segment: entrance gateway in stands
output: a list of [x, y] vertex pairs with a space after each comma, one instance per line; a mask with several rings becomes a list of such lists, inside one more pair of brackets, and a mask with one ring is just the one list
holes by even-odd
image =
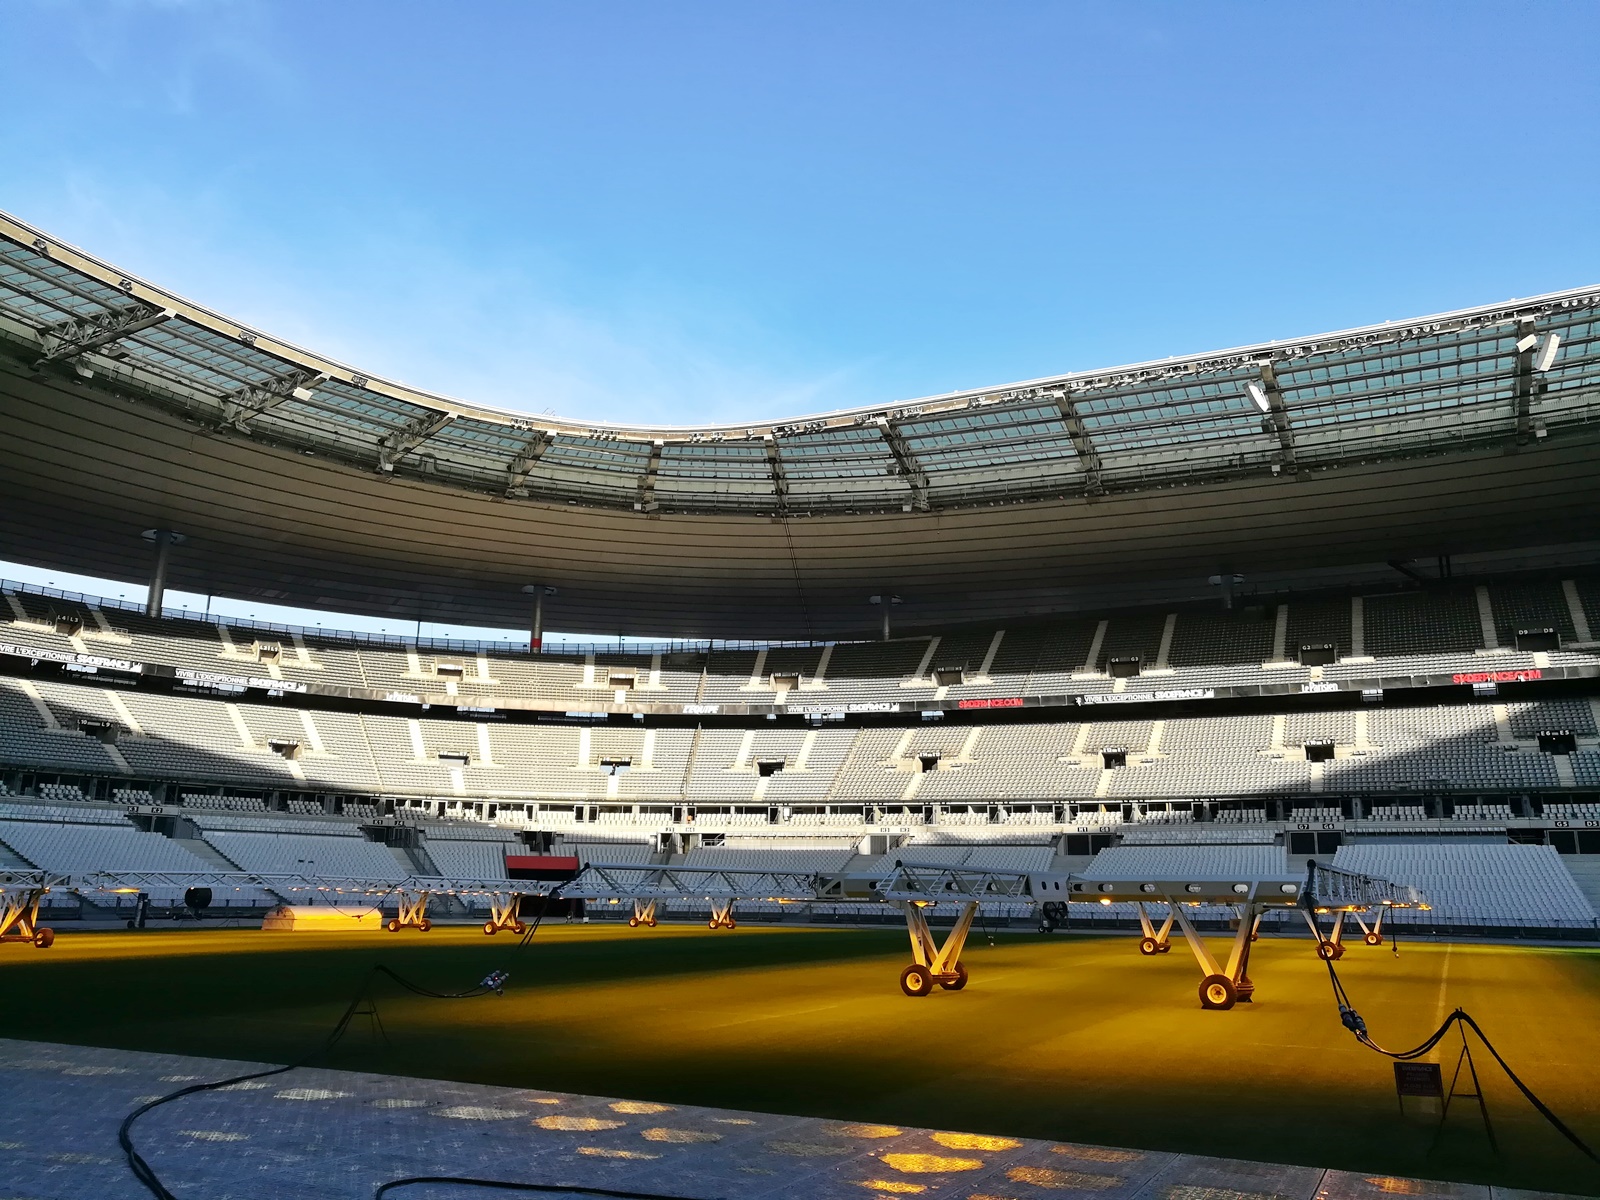
[[[484, 932], [527, 932], [520, 914], [524, 899], [626, 900], [635, 906], [630, 926], [655, 925], [655, 905], [665, 899], [700, 897], [712, 902], [711, 928], [734, 928], [733, 905], [740, 899], [815, 903], [867, 901], [894, 905], [904, 912], [914, 960], [899, 976], [907, 996], [927, 996], [935, 984], [952, 992], [965, 988], [970, 975], [960, 956], [983, 903], [1022, 902], [1044, 907], [1085, 900], [1138, 902], [1145, 933], [1141, 951], [1154, 940], [1143, 903], [1165, 901], [1171, 913], [1158, 941], [1162, 946], [1174, 920], [1180, 926], [1201, 970], [1200, 999], [1203, 1008], [1226, 1009], [1250, 1000], [1256, 987], [1247, 974], [1249, 951], [1264, 911], [1303, 909], [1324, 958], [1338, 942], [1338, 925], [1331, 941], [1323, 939], [1313, 914], [1362, 912], [1427, 906], [1416, 888], [1311, 862], [1303, 877], [1285, 871], [1270, 877], [1226, 880], [1081, 878], [1073, 875], [904, 864], [876, 876], [706, 867], [587, 863], [568, 881], [412, 877], [403, 881], [244, 872], [100, 871], [77, 877], [37, 872], [0, 872], [0, 940], [29, 941], [43, 949], [52, 944], [54, 932], [38, 923], [39, 903], [54, 889], [80, 893], [255, 888], [290, 899], [392, 898], [398, 911], [385, 928], [431, 930], [426, 905], [434, 897], [482, 897], [490, 900], [492, 914]], [[1217, 961], [1183, 910], [1198, 905], [1224, 905], [1236, 912], [1238, 928], [1226, 963]], [[942, 944], [927, 921], [928, 909], [951, 905], [959, 914]]]

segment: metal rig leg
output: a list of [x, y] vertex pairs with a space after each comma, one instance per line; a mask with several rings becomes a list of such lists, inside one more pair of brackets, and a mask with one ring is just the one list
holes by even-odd
[[1379, 907], [1376, 915], [1370, 928], [1360, 913], [1352, 912], [1351, 914], [1361, 928], [1364, 942], [1370, 946], [1380, 946], [1382, 942], [1382, 934], [1381, 930], [1385, 908]]
[[1250, 944], [1258, 913], [1255, 905], [1248, 905], [1243, 908], [1226, 969], [1219, 965], [1209, 948], [1178, 905], [1174, 904], [1175, 917], [1195, 957], [1203, 976], [1200, 988], [1201, 1006], [1210, 1009], [1230, 1009], [1240, 1001], [1249, 1002], [1255, 988], [1247, 973]]
[[413, 896], [405, 892], [398, 892], [397, 897], [397, 917], [389, 922], [387, 927], [392, 932], [397, 932], [402, 928], [416, 928], [425, 933], [431, 929], [431, 922], [426, 914], [429, 893], [421, 892]]
[[635, 928], [642, 924], [653, 928], [657, 923], [657, 900], [653, 898], [647, 901], [636, 898], [633, 901], [633, 913], [628, 922], [629, 926]]
[[1142, 901], [1136, 903], [1143, 935], [1140, 941], [1140, 952], [1145, 955], [1153, 955], [1167, 952], [1170, 947], [1170, 937], [1175, 917], [1175, 907], [1169, 903], [1167, 918], [1158, 931], [1153, 924]]
[[1344, 950], [1341, 939], [1343, 919], [1345, 914], [1342, 910], [1337, 914], [1331, 936], [1325, 937], [1317, 922], [1316, 915], [1309, 910], [1300, 909], [1317, 943], [1316, 950], [1318, 957], [1327, 960], [1336, 960], [1342, 957]]
[[737, 925], [732, 912], [734, 900], [730, 898], [722, 901], [712, 900], [712, 913], [708, 926], [713, 929], [720, 928], [734, 929]]
[[31, 888], [24, 891], [3, 893], [3, 903], [0, 907], [0, 940], [32, 941], [41, 948], [48, 947], [53, 941], [54, 935], [52, 930], [40, 928], [38, 924], [38, 909], [47, 888]]
[[509, 897], [496, 893], [490, 896], [491, 919], [484, 924], [484, 933], [492, 935], [502, 930], [507, 930], [517, 933], [524, 932], [526, 928], [519, 918], [518, 912], [521, 895], [513, 892]]
[[905, 911], [914, 962], [901, 974], [901, 987], [909, 996], [926, 996], [936, 982], [947, 990], [961, 990], [967, 982], [967, 971], [961, 961], [961, 955], [979, 907], [977, 901], [968, 901], [942, 946], [936, 943], [921, 906], [914, 903], [907, 903]]

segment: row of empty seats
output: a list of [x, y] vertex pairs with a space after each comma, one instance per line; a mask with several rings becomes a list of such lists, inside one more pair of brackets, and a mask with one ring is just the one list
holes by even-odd
[[[264, 787], [580, 801], [627, 800], [763, 806], [836, 800], [907, 812], [933, 803], [957, 813], [965, 802], [1278, 794], [1449, 786], [1471, 789], [1555, 788], [1563, 782], [1556, 755], [1542, 752], [1536, 740], [1510, 740], [1495, 705], [1442, 706], [1291, 718], [1297, 726], [1327, 726], [1335, 740], [1292, 742], [1289, 716], [1254, 715], [976, 727], [941, 724], [911, 729], [654, 729], [402, 719], [0, 678], [0, 764], [69, 773], [246, 782]], [[195, 795], [195, 806], [245, 812], [262, 810], [259, 796]], [[1136, 820], [1184, 821], [1182, 808], [1137, 813]], [[118, 803], [148, 804], [153, 796], [143, 788], [121, 788]], [[378, 811], [350, 803], [344, 816], [370, 820]], [[1587, 753], [1569, 756], [1575, 783], [1584, 765]], [[988, 823], [987, 808], [973, 806], [967, 819]], [[1306, 745], [1321, 746], [1325, 761], [1310, 761]]]
[[903, 640], [731, 651], [717, 649], [651, 654], [529, 655], [491, 644], [464, 648], [173, 618], [155, 620], [110, 602], [47, 596], [7, 587], [0, 613], [0, 635], [11, 641], [53, 650], [88, 652], [217, 673], [386, 690], [442, 692], [477, 699], [499, 695], [548, 700], [613, 699], [713, 702], [895, 699], [918, 695], [1032, 695], [1105, 690], [1112, 676], [1133, 669], [1122, 685], [1133, 689], [1226, 682], [1300, 656], [1302, 647], [1326, 647], [1334, 659], [1468, 661], [1482, 651], [1504, 652], [1508, 663], [1525, 632], [1548, 630], [1559, 647], [1588, 646], [1587, 632], [1600, 617], [1600, 581], [1497, 580], [1482, 587], [1447, 585], [1386, 594], [1242, 604], [1232, 612], [1201, 608], [1079, 617], [1000, 630], [970, 630]]

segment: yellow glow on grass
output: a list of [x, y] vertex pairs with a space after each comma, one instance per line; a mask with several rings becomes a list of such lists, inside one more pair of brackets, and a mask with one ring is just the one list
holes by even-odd
[[1018, 1140], [1010, 1138], [985, 1135], [951, 1132], [935, 1132], [930, 1135], [932, 1140], [948, 1149], [1000, 1151], [1018, 1148], [1023, 1144]]
[[860, 1186], [876, 1191], [895, 1194], [917, 1194], [927, 1190], [925, 1185], [893, 1180], [862, 1180]]
[[662, 1155], [629, 1150], [598, 1147], [585, 1146], [578, 1148], [577, 1152], [585, 1156], [632, 1160], [650, 1160], [659, 1159]]
[[1057, 1170], [1043, 1167], [1020, 1166], [1009, 1169], [1006, 1177], [1015, 1182], [1027, 1183], [1037, 1187], [1055, 1189], [1106, 1190], [1120, 1186], [1124, 1180], [1116, 1176]]
[[881, 1161], [896, 1171], [911, 1174], [925, 1174], [974, 1170], [983, 1168], [983, 1160], [918, 1153], [891, 1153], [882, 1156]]
[[616, 1101], [609, 1105], [612, 1111], [625, 1114], [653, 1114], [672, 1111], [672, 1106], [655, 1102], [635, 1101]]
[[722, 1134], [709, 1131], [656, 1127], [642, 1131], [642, 1137], [653, 1142], [683, 1144], [716, 1142], [722, 1139]]
[[1093, 1146], [1082, 1146], [1061, 1144], [1051, 1147], [1053, 1153], [1087, 1161], [1110, 1163], [1120, 1163], [1140, 1160], [1142, 1156], [1139, 1152]]
[[849, 1123], [830, 1127], [826, 1131], [838, 1136], [869, 1139], [884, 1139], [902, 1136], [903, 1130], [895, 1126], [865, 1123]]
[[625, 1122], [592, 1117], [580, 1117], [560, 1115], [553, 1115], [535, 1118], [533, 1124], [543, 1129], [555, 1131], [582, 1131], [587, 1132], [614, 1129], [625, 1126]]

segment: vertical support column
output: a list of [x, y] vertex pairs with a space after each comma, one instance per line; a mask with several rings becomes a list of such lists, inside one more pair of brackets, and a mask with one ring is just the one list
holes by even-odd
[[145, 614], [150, 617], [158, 618], [162, 616], [171, 546], [185, 541], [183, 535], [164, 529], [152, 529], [143, 531], [143, 538], [153, 543], [156, 551], [156, 559], [152, 575], [149, 581]]
[[1365, 658], [1364, 619], [1364, 609], [1363, 598], [1355, 595], [1351, 600], [1351, 612], [1350, 616], [1351, 628], [1351, 657], [1355, 659]]
[[544, 607], [545, 597], [556, 595], [556, 589], [542, 584], [529, 584], [522, 588], [523, 593], [533, 597], [533, 605], [531, 617], [529, 650], [534, 654], [542, 653], [542, 645], [544, 633]]
[[889, 587], [883, 587], [878, 595], [870, 597], [870, 602], [881, 605], [881, 635], [883, 641], [889, 641], [891, 636], [891, 610], [893, 605], [901, 602], [901, 598], [893, 594]]

